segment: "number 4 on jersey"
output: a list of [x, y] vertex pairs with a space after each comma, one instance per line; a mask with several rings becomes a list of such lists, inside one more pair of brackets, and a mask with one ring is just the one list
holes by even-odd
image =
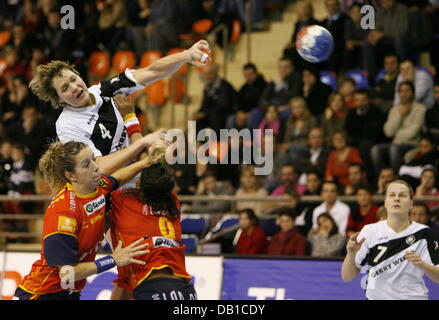
[[112, 137], [109, 130], [101, 123], [99, 123], [99, 127], [101, 131], [102, 140], [103, 139], [107, 139], [105, 138], [112, 139]]

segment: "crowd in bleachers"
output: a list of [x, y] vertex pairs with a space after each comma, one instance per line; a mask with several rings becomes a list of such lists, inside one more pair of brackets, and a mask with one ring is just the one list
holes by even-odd
[[[382, 195], [388, 182], [399, 177], [409, 182], [418, 196], [438, 195], [437, 182], [439, 131], [439, 100], [438, 63], [439, 5], [437, 1], [414, 1], [392, 0], [370, 1], [326, 0], [327, 18], [319, 22], [314, 16], [312, 1], [298, 0], [296, 4], [297, 22], [292, 28], [291, 42], [279, 44], [278, 72], [274, 79], [266, 79], [258, 70], [258, 66], [249, 62], [241, 68], [245, 83], [238, 89], [220, 76], [220, 66], [215, 63], [206, 66], [201, 74], [205, 86], [201, 107], [191, 116], [197, 123], [197, 128], [273, 129], [274, 135], [273, 172], [266, 176], [256, 176], [252, 165], [216, 164], [173, 165], [177, 193], [181, 195], [236, 195], [240, 197], [282, 197], [283, 201], [264, 202], [238, 201], [240, 231], [235, 237], [232, 250], [241, 253], [257, 253], [326, 256], [342, 255], [346, 237], [365, 225], [385, 218], [385, 211], [371, 202], [372, 194]], [[236, 20], [245, 31], [245, 0], [108, 0], [75, 2], [75, 30], [61, 29], [60, 7], [70, 2], [60, 0], [0, 1], [0, 105], [1, 138], [0, 161], [0, 193], [14, 195], [40, 192], [33, 182], [38, 159], [50, 139], [56, 138], [54, 123], [60, 113], [35, 97], [27, 87], [37, 65], [55, 59], [70, 61], [87, 82], [90, 56], [98, 49], [112, 56], [121, 49], [133, 51], [138, 66], [145, 50], [157, 50], [163, 55], [187, 42], [197, 21], [210, 19], [206, 32], [224, 23], [231, 31]], [[295, 50], [295, 41], [301, 27], [319, 23], [334, 35], [335, 49], [329, 60], [319, 64], [311, 64], [302, 59]], [[202, 230], [185, 232], [200, 236], [224, 222], [224, 214], [233, 210], [229, 201], [183, 203], [183, 213], [207, 213], [209, 218]], [[281, 0], [254, 0], [253, 30], [269, 29], [267, 10], [280, 10], [288, 2]], [[413, 220], [431, 225], [439, 239], [437, 220], [437, 202], [416, 205], [412, 213]], [[375, 5], [377, 18], [375, 30], [363, 30], [360, 25], [362, 4]], [[32, 211], [31, 205], [4, 202], [2, 210], [7, 213], [21, 213]], [[309, 195], [321, 196], [322, 203], [305, 203], [300, 198]], [[347, 204], [339, 201], [339, 195], [355, 195], [358, 201]], [[26, 224], [17, 222], [8, 226], [10, 231], [26, 231]], [[431, 57], [427, 67], [419, 65], [424, 56]], [[237, 151], [229, 146], [225, 156]], [[277, 219], [265, 218], [272, 213]], [[222, 36], [216, 39], [221, 46]]]

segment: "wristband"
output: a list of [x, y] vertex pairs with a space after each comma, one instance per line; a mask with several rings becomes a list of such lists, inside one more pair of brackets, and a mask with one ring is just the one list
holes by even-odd
[[135, 114], [136, 113], [132, 113], [128, 114], [123, 118], [124, 122], [128, 135], [129, 136], [137, 132], [139, 133], [143, 133], [142, 132], [139, 121], [138, 120]]
[[97, 274], [98, 274], [113, 268], [115, 265], [116, 267], [116, 263], [114, 259], [111, 255], [107, 255], [107, 256], [101, 258], [94, 261], [97, 267]]

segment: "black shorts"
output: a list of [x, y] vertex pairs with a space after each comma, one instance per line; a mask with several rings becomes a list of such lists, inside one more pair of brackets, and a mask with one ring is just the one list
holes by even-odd
[[74, 300], [80, 300], [80, 292], [75, 292], [67, 290], [60, 291], [55, 293], [44, 294], [38, 295], [34, 295], [20, 288], [17, 288], [15, 292], [15, 296], [19, 298], [19, 300]]
[[183, 279], [169, 278], [154, 278], [156, 279], [146, 280], [139, 284], [134, 291], [134, 299], [137, 300], [197, 300], [197, 295], [193, 285], [187, 282]]

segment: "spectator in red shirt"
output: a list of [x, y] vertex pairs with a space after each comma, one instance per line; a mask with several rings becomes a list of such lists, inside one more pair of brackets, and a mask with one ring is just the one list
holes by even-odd
[[332, 139], [332, 143], [335, 150], [331, 151], [328, 157], [325, 175], [325, 180], [334, 180], [345, 187], [349, 184], [348, 171], [349, 165], [354, 162], [359, 163], [363, 163], [361, 157], [357, 148], [352, 147], [348, 146], [348, 138], [346, 132], [343, 130], [338, 130], [333, 133]]
[[379, 207], [372, 203], [372, 192], [367, 184], [359, 184], [356, 191], [357, 203], [351, 207], [351, 211], [349, 216], [348, 225], [346, 231], [346, 235], [349, 239], [351, 235], [357, 232], [360, 232], [364, 225], [374, 223], [378, 221], [377, 214]]
[[270, 243], [268, 247], [267, 254], [272, 255], [289, 255], [302, 256], [306, 255], [306, 249], [307, 243], [306, 239], [298, 230], [295, 225], [295, 220], [296, 216], [291, 210], [287, 210], [280, 213], [279, 223], [281, 230], [273, 238]]
[[265, 254], [267, 247], [267, 237], [265, 233], [259, 225], [259, 220], [252, 209], [245, 209], [239, 212], [240, 219], [239, 223], [240, 227], [240, 233], [236, 248], [236, 254]]

